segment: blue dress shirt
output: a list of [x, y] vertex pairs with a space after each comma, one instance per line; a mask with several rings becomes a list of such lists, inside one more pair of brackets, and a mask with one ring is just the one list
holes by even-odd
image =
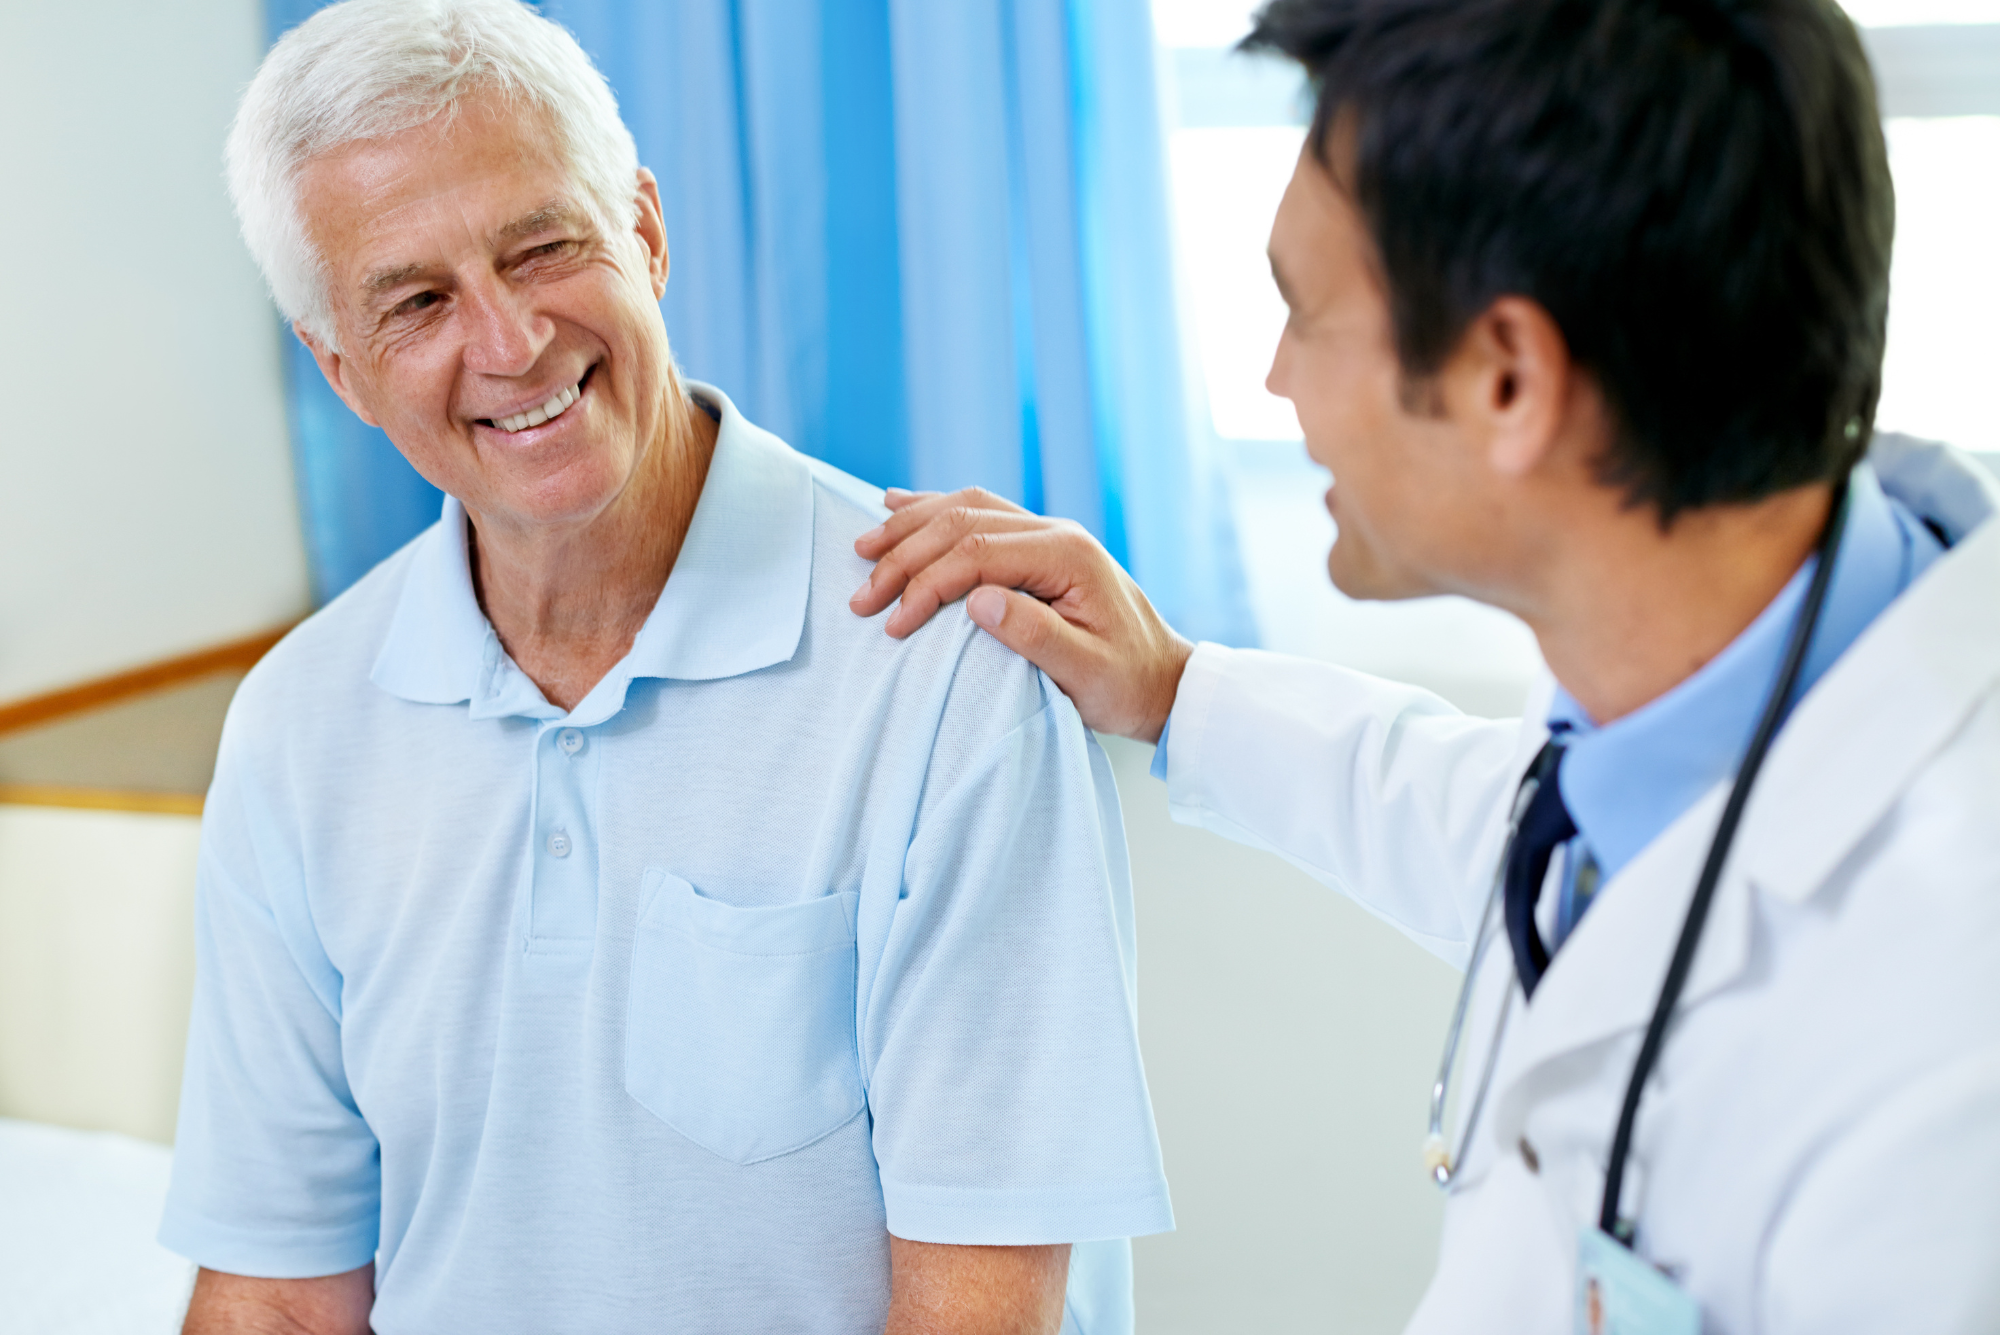
[[[1594, 861], [1599, 885], [1608, 881], [1710, 789], [1732, 777], [1765, 705], [1818, 557], [1811, 557], [1748, 628], [1711, 661], [1664, 695], [1602, 727], [1558, 683], [1549, 714], [1550, 726], [1568, 725], [1572, 735], [1559, 776], [1564, 800], [1580, 832], [1566, 847], [1554, 940], [1561, 942], [1588, 906], [1588, 895], [1578, 895], [1578, 870]], [[1798, 693], [1802, 697], [1883, 611], [1943, 553], [1943, 545], [1905, 506], [1885, 495], [1872, 468], [1864, 463], [1853, 472], [1846, 532]]]

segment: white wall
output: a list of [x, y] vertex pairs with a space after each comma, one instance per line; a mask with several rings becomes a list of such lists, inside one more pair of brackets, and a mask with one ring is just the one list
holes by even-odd
[[277, 320], [237, 236], [220, 175], [221, 144], [234, 101], [261, 56], [261, 10], [255, 0], [163, 5], [151, 0], [1, 4], [0, 179], [7, 183], [0, 228], [0, 546], [0, 702], [255, 632], [303, 613], [309, 596], [282, 410]]
[[1214, 1335], [1218, 1333], [1386, 1335], [1403, 1329], [1435, 1261], [1442, 1202], [1420, 1159], [1429, 1091], [1458, 975], [1358, 907], [1272, 856], [1170, 822], [1164, 785], [1146, 775], [1152, 748], [1108, 739], [1127, 824], [1138, 913], [1142, 1045], [1176, 1214], [1177, 1231], [1135, 1243], [1138, 1328], [1146, 1335]]

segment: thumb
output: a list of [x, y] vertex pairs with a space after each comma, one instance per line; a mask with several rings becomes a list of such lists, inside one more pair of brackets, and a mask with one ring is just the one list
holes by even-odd
[[970, 618], [1000, 642], [1047, 673], [1065, 692], [1084, 665], [1083, 633], [1063, 619], [1052, 607], [1031, 595], [986, 584], [969, 594], [965, 607]]

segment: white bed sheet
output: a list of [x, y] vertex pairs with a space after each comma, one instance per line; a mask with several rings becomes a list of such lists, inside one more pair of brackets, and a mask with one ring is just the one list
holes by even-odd
[[84, 1132], [0, 1118], [0, 1335], [167, 1335], [178, 1330], [195, 1273], [191, 1264], [160, 1247], [155, 1240], [169, 1177], [171, 1153], [165, 1148], [113, 1133]]

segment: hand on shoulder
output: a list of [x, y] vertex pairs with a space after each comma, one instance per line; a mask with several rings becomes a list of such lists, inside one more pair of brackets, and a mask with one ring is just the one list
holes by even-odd
[[890, 519], [855, 542], [856, 553], [877, 563], [869, 581], [850, 600], [857, 615], [873, 616], [901, 597], [884, 628], [900, 639], [927, 622], [942, 605], [963, 596], [972, 621], [1046, 672], [1075, 703], [1085, 723], [1095, 729], [1153, 743], [1165, 725], [1193, 645], [1165, 623], [1137, 585], [1095, 538], [1073, 521], [1037, 516], [981, 488], [948, 493], [889, 491]]

